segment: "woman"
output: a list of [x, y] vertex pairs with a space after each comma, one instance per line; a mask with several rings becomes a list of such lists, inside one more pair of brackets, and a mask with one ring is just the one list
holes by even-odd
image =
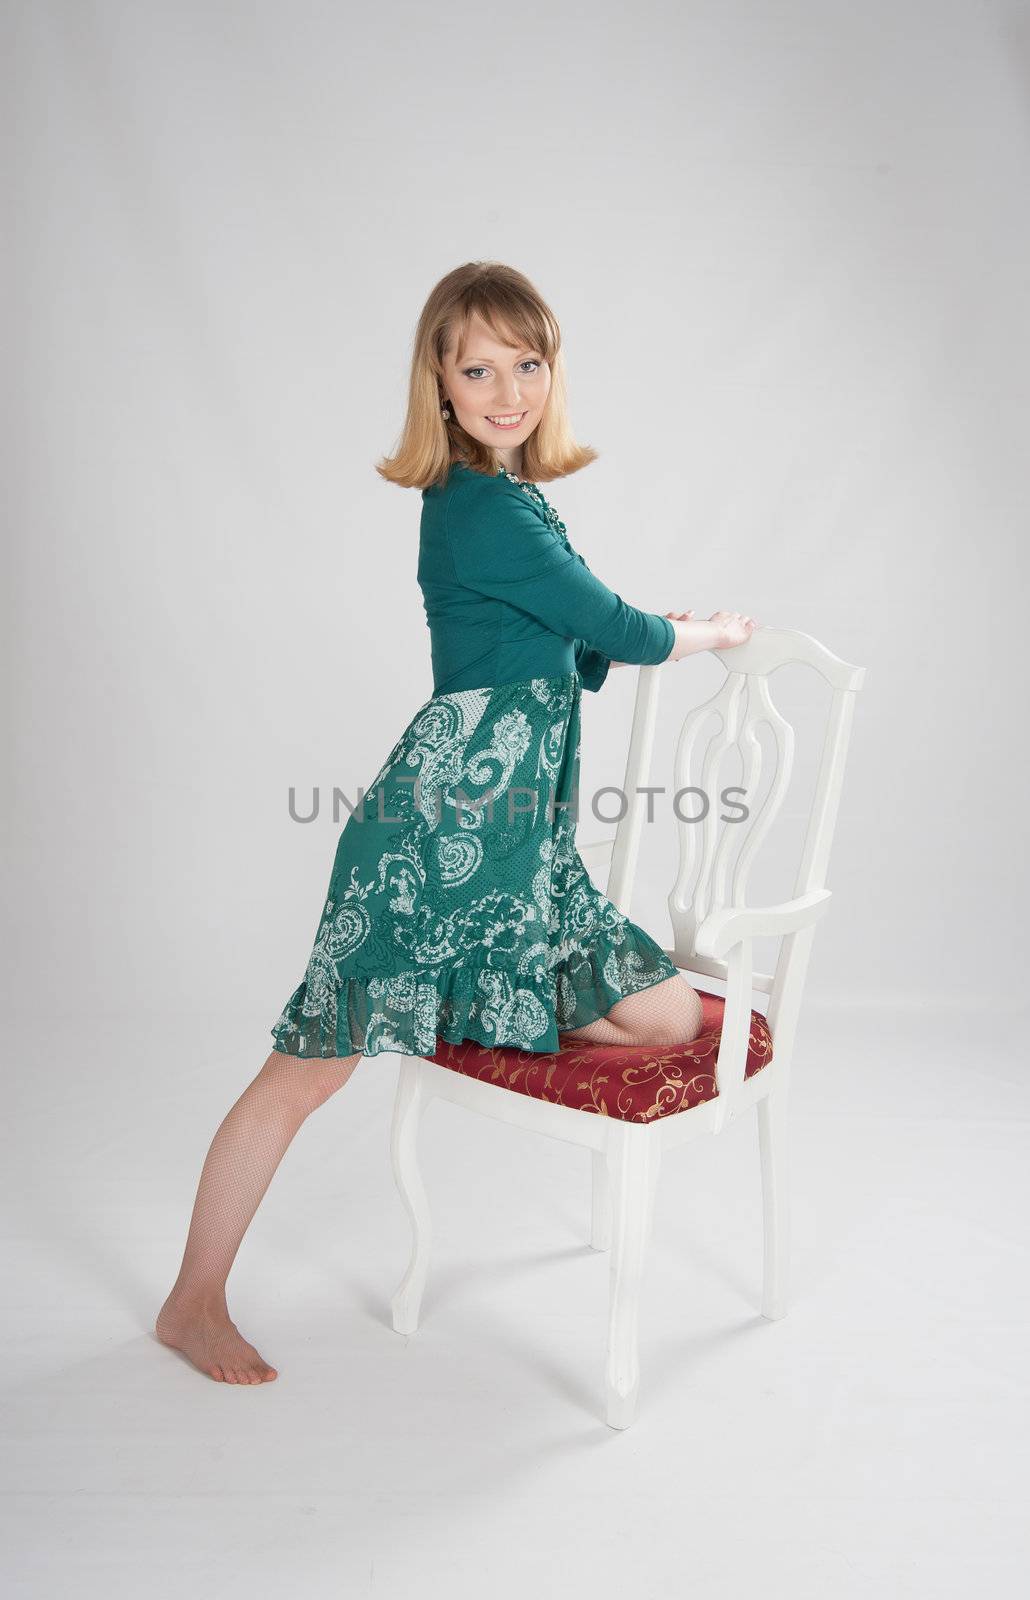
[[692, 612], [653, 614], [628, 605], [590, 572], [538, 485], [578, 470], [597, 456], [573, 440], [566, 412], [561, 332], [551, 311], [522, 273], [489, 261], [459, 267], [436, 285], [422, 313], [415, 339], [406, 422], [398, 451], [376, 468], [388, 481], [423, 491], [418, 576], [430, 631], [434, 692], [408, 724], [340, 836], [327, 896], [303, 979], [271, 1031], [276, 1048], [220, 1125], [204, 1163], [179, 1276], [156, 1321], [156, 1335], [219, 1381], [258, 1383], [278, 1376], [229, 1319], [224, 1286], [242, 1237], [286, 1149], [304, 1119], [346, 1082], [362, 1056], [390, 1052], [432, 1056], [440, 1038], [554, 1053], [568, 1040], [667, 1045], [691, 1041], [701, 1029], [701, 999], [654, 940], [593, 887], [575, 845], [581, 689], [599, 690], [611, 665], [665, 661], [743, 643], [756, 625], [751, 617], [725, 611], [695, 622]]

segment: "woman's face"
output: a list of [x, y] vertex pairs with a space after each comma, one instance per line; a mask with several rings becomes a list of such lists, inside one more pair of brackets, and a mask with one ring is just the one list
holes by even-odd
[[499, 451], [505, 462], [518, 461], [520, 447], [539, 423], [551, 383], [550, 369], [539, 349], [520, 348], [498, 342], [481, 319], [473, 318], [469, 326], [465, 355], [459, 365], [455, 363], [453, 335], [444, 356], [444, 380], [443, 393], [459, 423], [472, 436]]

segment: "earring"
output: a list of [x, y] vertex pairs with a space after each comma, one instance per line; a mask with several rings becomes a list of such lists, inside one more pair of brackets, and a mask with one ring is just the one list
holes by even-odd
[[445, 399], [442, 408], [442, 416], [444, 420], [449, 420], [451, 415]]

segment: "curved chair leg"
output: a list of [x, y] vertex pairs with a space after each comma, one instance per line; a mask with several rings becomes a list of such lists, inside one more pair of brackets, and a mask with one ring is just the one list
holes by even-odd
[[763, 1237], [764, 1249], [762, 1315], [773, 1320], [781, 1318], [787, 1311], [788, 1276], [790, 1247], [787, 1099], [786, 1089], [781, 1086], [758, 1102], [757, 1111], [763, 1204]]
[[611, 1191], [605, 1151], [591, 1150], [591, 1229], [589, 1243], [594, 1250], [603, 1251], [611, 1247]]
[[391, 1301], [393, 1329], [401, 1334], [413, 1334], [417, 1329], [422, 1296], [428, 1270], [432, 1231], [428, 1203], [418, 1164], [417, 1143], [421, 1117], [428, 1100], [424, 1086], [424, 1075], [420, 1058], [408, 1056], [400, 1064], [391, 1131], [391, 1162], [400, 1196], [412, 1222], [413, 1234], [412, 1253], [407, 1270]]
[[643, 1125], [612, 1124], [605, 1153], [612, 1194], [612, 1241], [608, 1343], [606, 1362], [606, 1422], [613, 1428], [628, 1428], [636, 1417], [639, 1386], [638, 1316], [639, 1295], [661, 1161], [661, 1146], [654, 1130]]

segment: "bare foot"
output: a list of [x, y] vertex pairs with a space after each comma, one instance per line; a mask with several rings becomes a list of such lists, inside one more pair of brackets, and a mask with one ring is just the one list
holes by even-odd
[[219, 1381], [243, 1384], [255, 1384], [275, 1379], [278, 1374], [243, 1337], [228, 1315], [227, 1308], [174, 1301], [170, 1295], [157, 1317], [154, 1331], [161, 1342], [179, 1350], [202, 1372]]

